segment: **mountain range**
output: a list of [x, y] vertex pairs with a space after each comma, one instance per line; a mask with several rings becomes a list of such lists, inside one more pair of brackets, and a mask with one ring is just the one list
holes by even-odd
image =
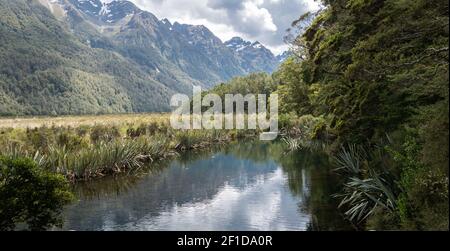
[[72, 0], [0, 0], [0, 115], [29, 115], [146, 112], [169, 111], [169, 98], [175, 93], [190, 93], [193, 85], [209, 88], [234, 77], [256, 72], [272, 73], [285, 58], [286, 54], [276, 56], [259, 42], [250, 42], [238, 37], [223, 42], [205, 26], [173, 23], [166, 19], [159, 19], [151, 13], [140, 9], [130, 1]]

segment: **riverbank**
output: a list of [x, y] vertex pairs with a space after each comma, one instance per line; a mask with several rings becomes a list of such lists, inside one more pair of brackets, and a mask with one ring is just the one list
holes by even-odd
[[182, 131], [172, 129], [169, 123], [169, 114], [138, 114], [134, 115], [122, 115], [88, 116], [44, 118], [30, 118], [4, 119], [0, 120], [0, 155], [14, 158], [25, 157], [33, 159], [38, 165], [46, 170], [63, 175], [71, 181], [94, 179], [114, 174], [132, 172], [145, 168], [151, 168], [151, 164], [157, 161], [169, 158], [185, 151], [207, 148], [213, 145], [224, 144], [239, 139], [256, 136], [256, 131], [236, 130], [227, 131], [222, 130]]

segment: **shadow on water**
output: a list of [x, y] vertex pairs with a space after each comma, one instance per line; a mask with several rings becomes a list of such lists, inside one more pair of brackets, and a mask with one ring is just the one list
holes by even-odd
[[308, 152], [286, 153], [281, 143], [264, 143], [256, 142], [237, 143], [226, 147], [213, 148], [206, 151], [185, 153], [175, 160], [161, 163], [150, 173], [121, 177], [108, 178], [100, 181], [88, 182], [77, 185], [74, 189], [80, 200], [67, 208], [64, 214], [65, 220], [63, 230], [235, 230], [351, 230], [350, 226], [343, 220], [331, 195], [336, 192], [338, 182], [331, 172], [326, 155]]

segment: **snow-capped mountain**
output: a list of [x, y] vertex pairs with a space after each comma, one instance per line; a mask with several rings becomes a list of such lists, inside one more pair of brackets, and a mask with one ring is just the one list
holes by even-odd
[[160, 81], [170, 86], [190, 86], [194, 84], [210, 87], [218, 83], [226, 81], [235, 76], [245, 75], [252, 72], [272, 72], [278, 67], [279, 62], [272, 52], [259, 42], [252, 42], [236, 37], [224, 43], [205, 26], [173, 23], [166, 19], [159, 19], [151, 13], [140, 9], [131, 2], [123, 0], [40, 0], [50, 6], [57, 4], [64, 10], [68, 22], [73, 32], [91, 47], [112, 50], [135, 61]]
[[280, 63], [284, 62], [284, 61], [292, 55], [292, 52], [288, 51], [284, 51], [284, 52], [276, 56], [277, 61]]
[[242, 38], [238, 37], [234, 37], [230, 40], [225, 42], [225, 45], [229, 48], [237, 52], [243, 50], [252, 44], [251, 42], [243, 40]]
[[81, 11], [85, 14], [91, 17], [96, 18], [100, 21], [110, 23], [114, 23], [121, 20], [127, 16], [132, 15], [140, 11], [134, 4], [128, 1], [115, 0], [69, 0], [70, 3], [74, 5], [77, 9]]
[[278, 66], [279, 62], [272, 52], [259, 42], [258, 41], [254, 42], [246, 41], [239, 37], [235, 37], [230, 40], [224, 43], [227, 47], [231, 49], [241, 58], [244, 69], [251, 72], [254, 68], [262, 69], [260, 71], [271, 72], [275, 69], [274, 67]]

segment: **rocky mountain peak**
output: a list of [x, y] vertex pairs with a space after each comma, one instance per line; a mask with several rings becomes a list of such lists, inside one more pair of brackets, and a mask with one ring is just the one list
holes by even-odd
[[227, 41], [224, 43], [228, 48], [232, 49], [232, 50], [237, 52], [243, 50], [252, 44], [251, 42], [247, 41], [246, 41], [240, 37], [233, 37], [231, 40]]
[[276, 57], [278, 61], [278, 62], [282, 63], [283, 62], [292, 55], [292, 52], [288, 51], [284, 51], [284, 52], [276, 56]]
[[264, 53], [268, 53], [273, 55], [271, 51], [264, 46], [263, 44], [258, 41], [253, 42], [247, 41], [240, 37], [234, 37], [228, 41], [224, 43], [227, 47], [233, 50], [238, 53], [242, 53], [245, 51], [252, 51], [259, 50]]
[[270, 50], [266, 48], [263, 44], [258, 41], [253, 42], [247, 41], [242, 38], [238, 37], [234, 37], [228, 41], [224, 43], [227, 47], [236, 53], [243, 61], [243, 66], [245, 70], [250, 71], [255, 68], [261, 69], [262, 71], [271, 72], [276, 68], [272, 66], [280, 64], [277, 59]]
[[[64, 1], [70, 8], [75, 10], [74, 15], [77, 21], [72, 23], [79, 34], [83, 34], [85, 40], [91, 47], [106, 49], [114, 49], [140, 64], [147, 72], [155, 72], [156, 76], [172, 87], [177, 85], [177, 82], [192, 82], [189, 78], [209, 86], [225, 81], [235, 76], [243, 75], [253, 72], [273, 72], [280, 63], [270, 50], [258, 41], [247, 41], [240, 37], [234, 37], [225, 43], [204, 25], [198, 25], [182, 24], [178, 22], [172, 22], [166, 18], [160, 19], [150, 12], [142, 10], [129, 1], [121, 0], [45, 0], [47, 1]], [[83, 22], [101, 33], [94, 34], [84, 28]]]
[[90, 17], [102, 22], [109, 23], [114, 23], [121, 20], [127, 16], [132, 15], [140, 11], [141, 10], [132, 3], [128, 1], [122, 0], [69, 0], [77, 9]]
[[165, 25], [172, 26], [171, 22], [166, 18], [162, 19], [161, 18], [161, 23], [163, 23]]

